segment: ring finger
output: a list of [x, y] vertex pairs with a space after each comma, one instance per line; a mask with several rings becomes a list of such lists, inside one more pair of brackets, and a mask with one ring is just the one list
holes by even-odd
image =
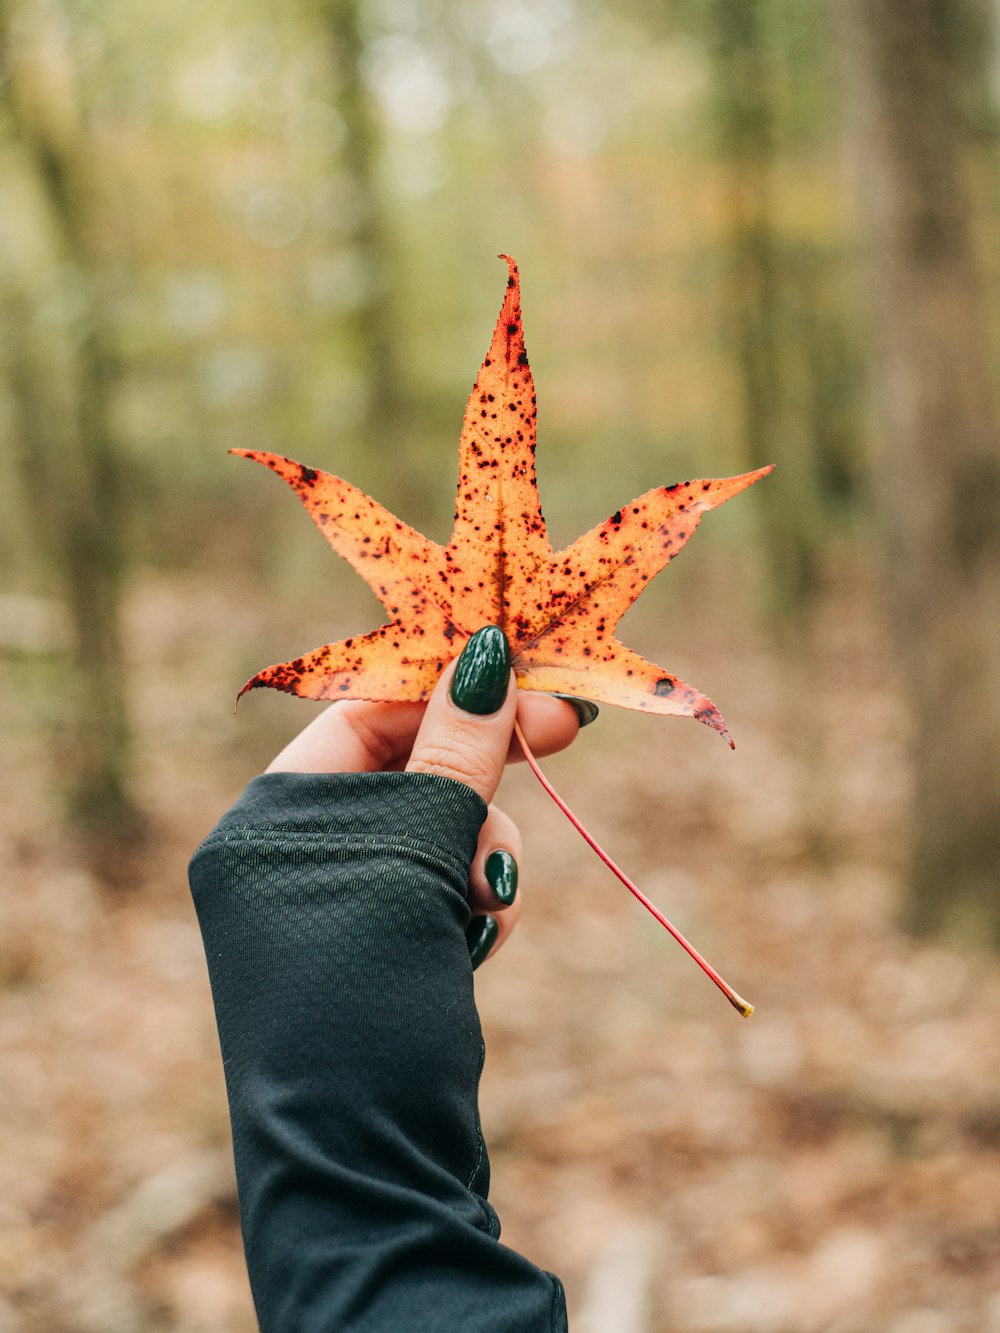
[[482, 827], [470, 873], [469, 904], [472, 917], [467, 932], [474, 967], [494, 955], [506, 940], [520, 917], [521, 901], [518, 885], [518, 870], [521, 854], [521, 840], [518, 828], [512, 819], [496, 806], [491, 804], [487, 818]]

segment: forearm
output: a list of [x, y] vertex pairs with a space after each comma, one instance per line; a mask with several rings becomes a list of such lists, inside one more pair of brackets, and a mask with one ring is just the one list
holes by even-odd
[[477, 1091], [482, 1042], [464, 936], [468, 869], [486, 807], [471, 790], [441, 777], [392, 774], [330, 775], [271, 774], [255, 780], [192, 861], [191, 880], [208, 956], [229, 1092], [244, 1238], [258, 1315], [265, 1333], [306, 1333], [310, 1330], [547, 1330], [565, 1327], [559, 1283], [498, 1243], [499, 1225], [486, 1200], [488, 1165], [478, 1126]]

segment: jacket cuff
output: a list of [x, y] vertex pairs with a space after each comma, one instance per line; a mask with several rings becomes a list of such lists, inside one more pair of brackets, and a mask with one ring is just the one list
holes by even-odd
[[274, 772], [255, 777], [202, 845], [239, 839], [240, 834], [323, 835], [333, 837], [383, 837], [427, 843], [443, 854], [471, 864], [488, 808], [482, 798], [467, 785], [439, 775], [398, 772], [348, 773], [342, 774]]

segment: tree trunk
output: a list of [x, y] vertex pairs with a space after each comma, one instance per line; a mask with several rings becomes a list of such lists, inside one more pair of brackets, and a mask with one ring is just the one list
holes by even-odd
[[365, 391], [361, 442], [378, 460], [384, 483], [380, 496], [382, 501], [418, 517], [428, 487], [413, 456], [413, 433], [408, 424], [394, 300], [398, 263], [387, 220], [380, 175], [381, 130], [377, 108], [363, 77], [364, 43], [360, 0], [321, 0], [321, 10], [333, 47], [337, 90], [336, 103], [347, 129], [342, 154], [358, 200], [356, 220], [348, 238], [364, 267], [363, 296], [344, 321], [353, 352], [361, 361]]
[[964, 133], [956, 102], [955, 0], [845, 0], [835, 7], [841, 19], [872, 309], [874, 395], [881, 420], [875, 467], [885, 554], [885, 583], [891, 602], [904, 683], [912, 712], [914, 779], [911, 863], [902, 920], [909, 931], [1000, 944], [1000, 450], [982, 298], [983, 275], [974, 253], [970, 191], [964, 170]]
[[[89, 841], [102, 844], [133, 841], [141, 822], [128, 790], [129, 727], [126, 704], [120, 605], [126, 556], [122, 466], [110, 422], [110, 397], [116, 369], [98, 287], [98, 272], [89, 231], [90, 213], [84, 144], [54, 129], [36, 98], [21, 95], [20, 72], [4, 81], [3, 97], [12, 131], [37, 181], [61, 259], [79, 288], [73, 293], [79, 312], [67, 349], [72, 382], [54, 393], [50, 380], [53, 357], [43, 350], [33, 329], [31, 305], [24, 292], [11, 285], [4, 302], [12, 315], [5, 360], [17, 419], [15, 447], [35, 528], [60, 581], [75, 633], [74, 688], [66, 721], [69, 797], [76, 824]], [[0, 5], [0, 48], [5, 46], [8, 16]]]
[[[774, 474], [754, 494], [767, 561], [766, 608], [791, 692], [803, 699], [815, 693], [819, 660], [817, 612], [825, 575], [826, 503], [834, 498], [823, 484], [844, 460], [843, 426], [851, 414], [836, 346], [837, 315], [812, 297], [830, 260], [790, 234], [789, 221], [781, 219], [775, 179], [781, 166], [780, 67], [782, 13], [748, 0], [713, 0], [708, 12], [714, 61], [713, 106], [716, 141], [725, 172], [723, 255], [725, 279], [722, 320], [739, 389], [744, 453], [749, 467], [777, 464]], [[799, 783], [800, 833], [805, 853], [817, 863], [829, 863], [838, 853], [829, 825], [831, 769], [821, 731], [806, 725], [795, 732], [792, 751]], [[830, 398], [834, 379], [838, 379], [839, 415], [817, 409]], [[843, 482], [834, 497], [843, 502]]]
[[776, 152], [773, 57], [761, 7], [746, 0], [713, 0], [711, 30], [715, 60], [714, 117], [718, 144], [725, 165], [727, 186], [725, 229], [726, 290], [725, 323], [739, 377], [744, 448], [749, 467], [778, 464], [776, 471], [756, 498], [770, 565], [769, 595], [778, 624], [809, 609], [818, 588], [821, 526], [815, 483], [815, 444], [789, 421], [785, 328], [788, 273], [774, 216], [772, 179]]

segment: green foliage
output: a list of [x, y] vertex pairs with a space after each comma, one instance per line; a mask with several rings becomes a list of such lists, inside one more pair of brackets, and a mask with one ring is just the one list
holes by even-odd
[[[577, 478], [599, 476], [610, 455], [624, 490], [639, 489], [672, 471], [681, 476], [779, 459], [773, 502], [795, 508], [798, 546], [817, 560], [850, 513], [858, 512], [861, 332], [855, 315], [854, 240], [839, 167], [841, 103], [827, 8], [782, 0], [683, 0], [657, 7], [626, 0], [432, 0], [299, 0], [285, 7], [254, 0], [124, 6], [109, 0], [6, 0], [4, 62], [68, 146], [86, 199], [88, 273], [66, 265], [40, 203], [43, 186], [18, 141], [15, 110], [7, 107], [0, 159], [4, 203], [0, 284], [30, 305], [31, 335], [50, 363], [71, 354], [82, 282], [102, 312], [116, 363], [110, 393], [115, 441], [129, 475], [129, 560], [170, 566], [236, 558], [265, 573], [278, 541], [302, 557], [306, 582], [319, 567], [288, 514], [274, 516], [225, 455], [230, 446], [277, 449], [349, 475], [440, 536], [450, 521], [450, 498], [436, 489], [475, 364], [478, 332], [492, 309], [496, 251], [511, 251], [521, 261], [537, 376], [544, 387], [545, 483], [555, 533], [596, 518], [599, 502]], [[0, 531], [20, 533], [21, 486], [0, 492]], [[12, 450], [10, 409], [0, 402], [1, 452]], [[990, 102], [970, 74], [970, 106]], [[22, 331], [8, 319], [2, 337], [17, 342]]]

